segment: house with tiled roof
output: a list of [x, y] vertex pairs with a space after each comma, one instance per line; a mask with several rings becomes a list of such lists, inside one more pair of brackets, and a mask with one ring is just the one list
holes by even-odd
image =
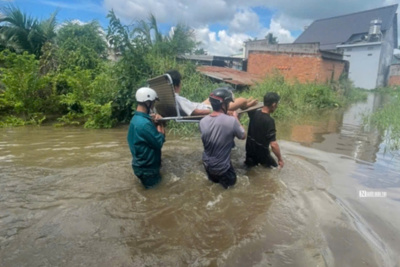
[[320, 19], [315, 21], [295, 40], [294, 44], [319, 43], [320, 50], [334, 52], [338, 52], [343, 54], [343, 59], [349, 61], [349, 79], [352, 80], [355, 86], [366, 89], [372, 89], [388, 85], [389, 73], [389, 69], [392, 61], [394, 48], [398, 47], [397, 11], [398, 5], [396, 4], [379, 8], [335, 17]]

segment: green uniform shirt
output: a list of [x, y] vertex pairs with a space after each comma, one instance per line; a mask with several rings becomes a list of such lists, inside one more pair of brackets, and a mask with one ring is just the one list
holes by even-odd
[[131, 120], [127, 138], [132, 156], [132, 167], [135, 169], [159, 169], [161, 164], [161, 149], [165, 140], [164, 135], [158, 132], [149, 115], [145, 113], [136, 111], [133, 116]]

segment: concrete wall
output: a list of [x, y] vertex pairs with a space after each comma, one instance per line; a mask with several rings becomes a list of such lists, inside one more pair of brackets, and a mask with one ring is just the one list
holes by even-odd
[[391, 65], [390, 68], [390, 72], [389, 77], [388, 86], [400, 86], [400, 64], [395, 64], [397, 65]]
[[325, 83], [331, 81], [331, 79], [338, 80], [343, 71], [346, 62], [328, 59], [324, 59], [320, 53], [309, 54], [301, 53], [287, 53], [258, 51], [251, 51], [248, 56], [247, 72], [260, 75], [274, 74], [277, 71], [284, 76], [286, 80], [291, 81], [297, 80], [302, 83], [313, 82]]
[[349, 79], [353, 81], [355, 87], [366, 89], [373, 89], [377, 87], [378, 73], [380, 59], [381, 55], [381, 42], [375, 42], [373, 43], [361, 43], [359, 44], [343, 45], [339, 47], [343, 49], [343, 55], [345, 60], [349, 61], [350, 66], [349, 69]]
[[395, 38], [397, 38], [398, 37], [393, 35], [395, 35], [394, 30], [394, 26], [396, 25], [397, 21], [396, 17], [395, 17], [391, 28], [386, 31], [383, 35], [382, 42], [382, 46], [380, 59], [379, 66], [377, 81], [376, 87], [383, 87], [387, 85], [389, 77], [389, 70], [391, 63], [393, 55]]
[[277, 52], [296, 53], [300, 53], [315, 54], [319, 52], [319, 43], [294, 44], [268, 44], [267, 40], [258, 40], [254, 41], [249, 41], [245, 43], [245, 59], [247, 59], [250, 51], [262, 51]]

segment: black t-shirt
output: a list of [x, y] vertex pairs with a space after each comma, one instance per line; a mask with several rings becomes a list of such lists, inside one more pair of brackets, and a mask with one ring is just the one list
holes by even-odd
[[276, 132], [274, 119], [270, 117], [270, 114], [261, 112], [261, 110], [249, 111], [248, 113], [250, 120], [248, 131], [248, 136], [246, 142], [246, 158], [250, 158], [256, 164], [258, 163], [270, 165], [276, 165], [271, 162], [272, 159], [270, 155], [269, 149], [269, 145], [271, 141], [276, 141]]

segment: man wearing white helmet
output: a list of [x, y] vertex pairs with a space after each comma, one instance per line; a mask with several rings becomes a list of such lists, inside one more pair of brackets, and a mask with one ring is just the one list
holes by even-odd
[[[161, 181], [160, 169], [161, 163], [161, 149], [165, 141], [164, 126], [160, 124], [155, 124], [150, 114], [154, 107], [155, 102], [158, 98], [157, 94], [152, 88], [142, 87], [136, 93], [137, 108], [131, 120], [128, 132], [127, 139], [132, 156], [132, 167], [135, 174], [146, 188], [151, 188]], [[156, 120], [161, 117], [157, 115], [153, 118]]]

